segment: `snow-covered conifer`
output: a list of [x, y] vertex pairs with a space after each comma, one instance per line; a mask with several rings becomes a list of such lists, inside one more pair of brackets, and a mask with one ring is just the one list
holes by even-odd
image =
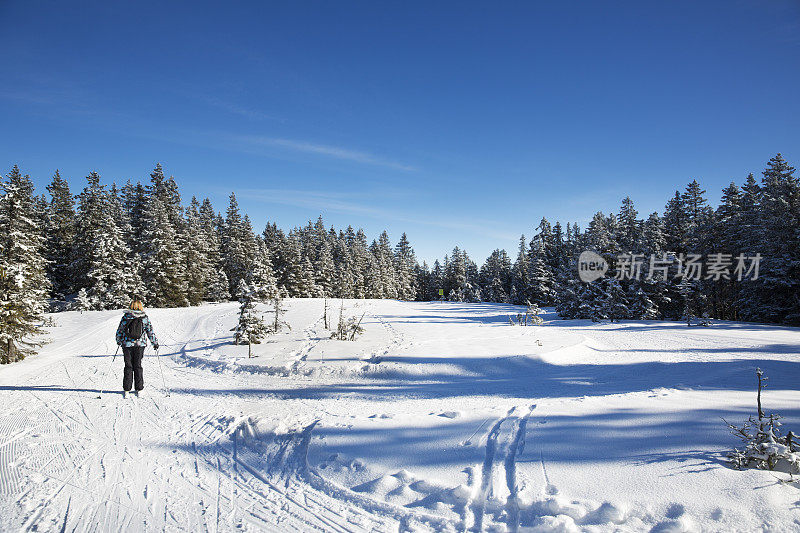
[[258, 313], [256, 307], [256, 300], [254, 296], [253, 288], [247, 284], [244, 280], [240, 280], [237, 292], [240, 304], [239, 316], [234, 337], [235, 344], [248, 344], [248, 358], [252, 353], [252, 344], [259, 344], [268, 333], [268, 329], [263, 319]]
[[37, 225], [32, 181], [27, 175], [23, 176], [16, 164], [4, 180], [0, 181], [0, 363], [8, 363], [20, 360], [30, 353], [37, 344], [35, 336], [41, 332], [40, 326], [45, 305], [45, 300], [49, 287], [45, 268], [46, 260], [42, 254], [43, 240], [41, 228]]
[[121, 216], [122, 208], [117, 198], [113, 197], [100, 182], [100, 177], [95, 171], [87, 176], [87, 185], [79, 196], [76, 239], [75, 244], [76, 269], [80, 274], [80, 287], [85, 289], [85, 300], [81, 305], [85, 308], [96, 310], [119, 308], [126, 307], [132, 298], [138, 296], [142, 286], [137, 270], [131, 259], [131, 254], [115, 216]]
[[60, 299], [75, 292], [75, 274], [72, 268], [75, 234], [75, 202], [69, 188], [68, 182], [60, 176], [60, 171], [56, 170], [51, 182], [47, 187], [51, 199], [47, 208], [45, 231], [46, 244], [44, 249], [47, 261], [47, 273], [51, 284], [53, 296]]
[[235, 194], [231, 192], [229, 204], [226, 215], [222, 239], [222, 246], [223, 266], [229, 281], [232, 291], [239, 286], [239, 281], [245, 279], [255, 256], [255, 240], [247, 217], [242, 217]]

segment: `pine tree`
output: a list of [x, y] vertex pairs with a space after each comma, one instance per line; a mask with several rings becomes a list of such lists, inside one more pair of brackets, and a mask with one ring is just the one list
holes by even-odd
[[683, 203], [686, 210], [687, 231], [686, 235], [688, 250], [689, 253], [699, 253], [704, 256], [711, 248], [710, 243], [711, 229], [713, 221], [713, 210], [707, 205], [707, 201], [704, 196], [706, 191], [701, 188], [697, 180], [693, 180], [687, 187], [682, 196]]
[[355, 291], [356, 277], [357, 273], [346, 239], [343, 234], [342, 239], [338, 239], [335, 248], [335, 258], [334, 286], [331, 296], [341, 298], [355, 298]]
[[387, 297], [384, 291], [384, 280], [381, 274], [380, 262], [373, 252], [368, 252], [366, 260], [367, 264], [366, 270], [364, 274], [364, 290], [365, 298], [372, 298], [379, 299]]
[[543, 242], [540, 238], [531, 241], [529, 248], [527, 259], [528, 269], [528, 286], [525, 294], [526, 300], [541, 306], [545, 306], [552, 305], [556, 299], [555, 282], [553, 274], [547, 264], [543, 246]]
[[[667, 315], [676, 316], [673, 302], [677, 300], [678, 292], [670, 293], [672, 285], [669, 276], [664, 277], [661, 273], [647, 273], [639, 282], [632, 285], [630, 290], [632, 305], [638, 306], [633, 315], [641, 319], [662, 318]], [[643, 227], [643, 252], [648, 261], [651, 256], [659, 260], [663, 259], [666, 248], [666, 240], [664, 234], [664, 227], [662, 219], [654, 212], [646, 220]], [[656, 313], [653, 317], [650, 307], [651, 302], [655, 307]], [[639, 290], [643, 291], [643, 295], [638, 294]]]
[[361, 228], [354, 233], [349, 226], [346, 234], [346, 238], [353, 262], [353, 271], [354, 281], [353, 285], [355, 298], [369, 298], [374, 290], [374, 285], [369, 284], [368, 277], [370, 274], [370, 269], [374, 267], [373, 263], [374, 258], [368, 249], [366, 236]]
[[630, 305], [626, 294], [620, 282], [615, 278], [605, 278], [596, 283], [603, 288], [604, 293], [602, 303], [604, 316], [608, 318], [612, 322], [616, 321], [618, 322], [622, 319], [629, 318], [629, 311]]
[[381, 293], [383, 298], [389, 298], [393, 299], [398, 297], [398, 286], [395, 268], [394, 255], [392, 251], [388, 233], [384, 230], [379, 237], [378, 243], [373, 243], [372, 251], [377, 261], [380, 274]]
[[524, 234], [520, 238], [520, 243], [517, 258], [514, 264], [512, 275], [514, 289], [514, 294], [512, 298], [512, 303], [519, 305], [528, 302], [531, 298], [531, 291], [529, 273], [529, 267], [527, 251], [527, 244]]
[[188, 284], [186, 276], [185, 262], [175, 228], [170, 222], [168, 208], [155, 193], [149, 197], [144, 219], [143, 236], [144, 251], [143, 262], [144, 282], [149, 305], [161, 307], [178, 307], [188, 305]]
[[301, 263], [300, 276], [299, 276], [296, 288], [296, 296], [302, 298], [311, 298], [319, 295], [314, 279], [314, 269], [309, 257], [304, 257]]
[[656, 254], [662, 252], [666, 249], [666, 240], [664, 234], [664, 223], [657, 213], [655, 212], [650, 214], [648, 218], [643, 225], [643, 241], [641, 249], [645, 254]]
[[244, 280], [240, 280], [239, 286], [237, 291], [239, 299], [240, 305], [239, 317], [234, 336], [235, 344], [248, 344], [248, 357], [252, 357], [252, 344], [259, 344], [268, 333], [268, 329], [262, 317], [257, 314], [256, 301], [252, 287], [247, 284]]
[[[756, 251], [763, 254], [767, 253], [763, 246], [764, 242], [768, 239], [762, 220], [762, 190], [751, 172], [742, 187], [742, 191], [740, 203], [740, 225], [738, 234], [739, 238], [734, 247], [736, 254], [743, 253], [749, 256], [754, 255]], [[762, 293], [762, 284], [748, 281], [738, 284], [736, 299], [733, 306], [737, 314], [737, 318], [752, 321], [760, 321], [764, 320], [761, 309]]]
[[186, 224], [185, 240], [186, 244], [185, 256], [186, 260], [185, 268], [187, 285], [187, 298], [190, 305], [199, 305], [207, 291], [207, 287], [214, 278], [209, 276], [208, 261], [208, 248], [199, 213], [200, 205], [197, 199], [193, 197], [185, 214]]
[[224, 270], [221, 255], [221, 240], [217, 221], [218, 217], [213, 208], [210, 200], [205, 198], [199, 209], [199, 220], [202, 249], [202, 254], [205, 258], [205, 262], [202, 266], [205, 270], [203, 275], [205, 291], [204, 298], [209, 301], [216, 302], [226, 301], [230, 299], [229, 282]]
[[623, 200], [619, 216], [619, 234], [618, 238], [620, 249], [624, 252], [629, 253], [639, 251], [642, 229], [642, 221], [638, 219], [638, 212], [634, 209], [634, 204], [630, 197], [626, 196]]
[[642, 288], [639, 288], [635, 285], [631, 285], [627, 299], [629, 307], [628, 312], [629, 318], [644, 320], [656, 320], [659, 316], [658, 306]]
[[404, 232], [395, 248], [394, 257], [394, 264], [396, 273], [397, 289], [397, 297], [402, 300], [414, 300], [417, 292], [415, 271], [416, 263], [415, 255], [407, 236]]
[[428, 301], [433, 291], [430, 268], [424, 260], [423, 263], [415, 265], [414, 273], [416, 290], [415, 301]]
[[481, 293], [483, 298], [488, 301], [503, 303], [509, 303], [512, 286], [512, 277], [510, 260], [505, 250], [494, 250], [482, 267], [480, 272], [481, 280]]
[[230, 200], [226, 215], [222, 239], [223, 266], [231, 287], [231, 292], [235, 292], [235, 288], [239, 286], [240, 281], [245, 279], [255, 256], [255, 239], [247, 217], [242, 218], [235, 195], [231, 193]]
[[52, 286], [52, 295], [57, 299], [64, 299], [66, 295], [72, 294], [76, 291], [74, 279], [75, 274], [72, 268], [75, 234], [75, 202], [68, 185], [67, 181], [62, 178], [57, 169], [51, 181], [47, 188], [52, 198], [47, 208], [45, 231], [46, 240], [45, 251], [47, 262], [47, 274]]
[[780, 153], [770, 159], [763, 173], [761, 189], [761, 224], [763, 237], [757, 251], [766, 257], [757, 283], [757, 301], [753, 302], [760, 320], [800, 325], [800, 229], [800, 184], [794, 175], [795, 169], [784, 160]]
[[135, 268], [130, 259], [130, 251], [116, 217], [121, 216], [122, 208], [117, 198], [110, 194], [100, 182], [100, 177], [95, 171], [87, 176], [87, 185], [79, 196], [79, 201], [74, 255], [80, 260], [76, 262], [77, 270], [81, 274], [79, 287], [84, 289], [81, 309], [101, 310], [127, 307], [133, 297], [137, 296], [143, 285]]
[[270, 260], [266, 245], [261, 239], [257, 239], [257, 253], [251, 269], [247, 276], [247, 283], [251, 290], [253, 299], [256, 301], [266, 303], [279, 295], [279, 291]]
[[[463, 292], [464, 297], [464, 301], [471, 302], [480, 302], [484, 300], [480, 285], [480, 272], [476, 264], [468, 255], [466, 251], [462, 250], [462, 259], [464, 263], [466, 280]], [[509, 275], [509, 281], [511, 278], [509, 273]]]
[[41, 333], [41, 322], [49, 285], [46, 275], [46, 262], [42, 249], [44, 241], [41, 228], [37, 226], [34, 199], [34, 187], [29, 176], [23, 176], [15, 165], [4, 181], [0, 181], [0, 258], [0, 353], [0, 363], [11, 363], [22, 359], [38, 345], [35, 336]]
[[435, 259], [430, 278], [431, 280], [431, 292], [428, 296], [428, 300], [443, 300], [444, 296], [439, 293], [440, 289], [443, 293], [445, 287], [444, 270], [441, 264], [438, 260]]
[[665, 250], [676, 253], [686, 253], [688, 249], [688, 224], [686, 213], [685, 200], [677, 190], [674, 195], [666, 205], [663, 219], [664, 225]]
[[128, 180], [121, 190], [122, 205], [125, 210], [129, 222], [131, 226], [130, 246], [134, 254], [141, 254], [142, 229], [144, 222], [144, 214], [147, 202], [147, 190], [139, 181], [134, 184]]
[[335, 266], [330, 244], [325, 233], [321, 236], [317, 235], [317, 239], [320, 241], [315, 259], [313, 263], [314, 276], [316, 291], [315, 296], [323, 297], [327, 296], [329, 297], [333, 295], [335, 282]]
[[444, 278], [443, 281], [445, 295], [447, 300], [460, 302], [465, 301], [467, 285], [466, 268], [465, 256], [459, 247], [455, 247], [450, 258], [445, 257], [445, 265], [443, 273]]
[[[713, 239], [716, 244], [716, 251], [727, 253], [734, 258], [738, 253], [738, 244], [741, 240], [742, 214], [742, 190], [732, 181], [731, 184], [723, 190], [720, 206], [716, 210], [715, 218], [716, 222], [713, 227], [714, 235]], [[734, 279], [721, 279], [712, 285], [714, 317], [736, 320], [739, 314], [736, 305], [740, 284]]]

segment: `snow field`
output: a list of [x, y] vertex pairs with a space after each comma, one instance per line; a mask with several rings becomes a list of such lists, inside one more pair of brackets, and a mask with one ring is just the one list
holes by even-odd
[[[800, 428], [800, 331], [791, 328], [722, 322], [710, 328], [688, 328], [678, 323], [560, 321], [550, 313], [541, 327], [508, 326], [507, 315], [518, 311], [513, 306], [437, 302], [345, 301], [345, 316], [364, 316], [365, 334], [355, 342], [331, 340], [322, 323], [322, 299], [289, 300], [286, 319], [293, 327], [252, 348], [255, 357], [247, 359], [247, 347], [230, 345], [238, 304], [149, 310], [161, 347], [168, 398], [150, 348], [145, 361], [146, 395], [124, 401], [120, 396], [121, 357], [109, 368], [120, 312], [61, 313], [40, 356], [0, 369], [0, 529], [7, 530], [378, 531], [416, 530], [535, 531], [793, 531], [800, 526], [797, 487], [781, 483], [768, 471], [734, 471], [725, 466], [723, 453], [737, 444], [719, 417], [738, 423], [754, 412], [754, 367], [761, 366], [770, 378], [764, 408], [784, 415], [786, 428]], [[329, 301], [331, 326], [338, 320], [339, 301]]]

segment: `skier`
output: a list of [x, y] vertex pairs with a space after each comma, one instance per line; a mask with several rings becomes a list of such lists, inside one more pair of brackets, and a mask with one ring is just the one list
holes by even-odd
[[121, 319], [116, 335], [116, 343], [122, 347], [125, 365], [123, 379], [123, 397], [126, 397], [135, 381], [135, 389], [134, 393], [137, 397], [144, 386], [142, 360], [147, 341], [146, 334], [155, 350], [159, 349], [158, 340], [154, 333], [150, 320], [144, 311], [142, 301], [134, 300]]

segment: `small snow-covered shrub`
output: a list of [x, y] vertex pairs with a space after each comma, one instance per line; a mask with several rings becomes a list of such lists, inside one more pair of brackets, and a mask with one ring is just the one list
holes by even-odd
[[331, 339], [355, 341], [356, 337], [365, 331], [361, 325], [365, 312], [358, 320], [354, 317], [344, 318], [343, 311], [343, 302], [340, 311], [338, 324], [336, 330], [331, 335]]
[[782, 436], [779, 422], [780, 416], [776, 414], [765, 415], [761, 406], [761, 391], [767, 378], [763, 374], [762, 369], [757, 369], [758, 385], [757, 401], [758, 407], [758, 418], [751, 416], [741, 427], [726, 422], [732, 434], [740, 438], [744, 444], [744, 449], [735, 449], [727, 455], [731, 465], [738, 469], [753, 467], [768, 470], [778, 470], [783, 471], [791, 475], [800, 473], [800, 444], [796, 435], [791, 431]]
[[791, 474], [800, 473], [800, 448], [793, 433], [789, 432], [786, 436], [780, 436], [780, 428], [779, 415], [770, 415], [763, 420], [756, 420], [752, 417], [740, 427], [729, 424], [732, 433], [742, 439], [745, 445], [743, 449], [736, 449], [728, 454], [731, 464], [738, 469], [754, 466], [760, 469], [773, 470], [778, 469]]
[[515, 316], [511, 315], [508, 316], [509, 324], [514, 325], [526, 326], [531, 325], [539, 325], [543, 323], [543, 319], [539, 316], [543, 311], [534, 303], [526, 302], [527, 306], [525, 314], [519, 313]]
[[543, 323], [543, 319], [539, 315], [543, 313], [543, 310], [540, 309], [536, 303], [525, 302], [527, 303], [526, 318], [526, 324], [529, 323], [533, 325], [539, 325]]
[[273, 320], [267, 327], [267, 334], [274, 334], [279, 332], [284, 328], [291, 330], [291, 325], [280, 317], [288, 310], [283, 305], [283, 297], [279, 294], [275, 294], [270, 300], [273, 310]]

